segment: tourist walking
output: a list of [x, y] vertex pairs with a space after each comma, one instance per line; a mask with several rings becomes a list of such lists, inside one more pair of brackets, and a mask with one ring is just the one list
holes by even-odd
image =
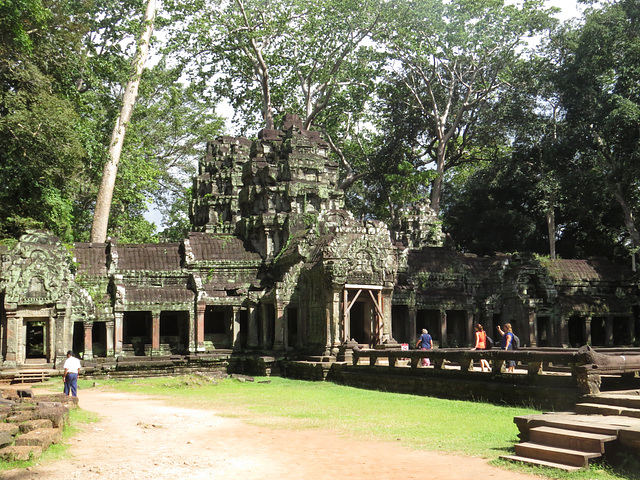
[[[427, 329], [422, 329], [422, 333], [419, 339], [416, 344], [416, 348], [420, 348], [422, 350], [429, 350], [433, 348], [433, 341], [431, 335], [429, 335]], [[427, 367], [425, 366], [430, 366], [430, 359], [426, 357], [422, 359], [422, 366]]]
[[[477, 323], [475, 327], [476, 342], [473, 350], [487, 350], [488, 341], [487, 340], [487, 335], [483, 328], [481, 324]], [[484, 373], [486, 367], [486, 371], [492, 371], [489, 363], [487, 359], [482, 358], [480, 361], [481, 369]]]
[[63, 376], [64, 388], [64, 392], [67, 396], [71, 393], [72, 397], [77, 397], [77, 382], [79, 371], [81, 364], [80, 360], [74, 356], [72, 351], [70, 349], [67, 353], [67, 358], [65, 361], [63, 366], [64, 370]]
[[[498, 331], [502, 337], [501, 344], [501, 348], [504, 350], [514, 350], [514, 335], [512, 331], [512, 327], [510, 323], [504, 323], [504, 332], [499, 325], [497, 327]], [[515, 369], [515, 361], [509, 359], [506, 363], [506, 371], [509, 373], [513, 373]]]

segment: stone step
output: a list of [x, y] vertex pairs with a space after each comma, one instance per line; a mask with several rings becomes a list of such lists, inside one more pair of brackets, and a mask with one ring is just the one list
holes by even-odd
[[587, 395], [583, 397], [584, 403], [600, 404], [624, 407], [636, 409], [640, 409], [640, 395], [636, 394], [617, 394], [602, 393], [595, 395]]
[[[619, 426], [606, 423], [598, 423], [594, 421], [590, 421], [578, 420], [580, 416], [573, 414], [553, 415], [538, 415], [536, 419], [528, 423], [529, 427], [528, 430], [536, 427], [545, 426], [553, 427], [583, 432], [604, 434], [617, 436], [620, 430]], [[514, 420], [522, 431], [521, 424], [526, 421], [526, 417], [516, 417]]]
[[599, 453], [604, 453], [604, 446], [605, 442], [615, 441], [618, 436], [577, 431], [545, 426], [530, 429], [529, 433], [530, 441], [536, 443], [550, 446], [570, 449], [580, 451]]
[[532, 442], [523, 442], [515, 445], [516, 455], [529, 458], [584, 468], [588, 467], [589, 459], [601, 457], [601, 453], [593, 452], [587, 452], [550, 446], [539, 444]]
[[635, 418], [640, 418], [640, 408], [632, 408], [621, 406], [596, 403], [578, 403], [575, 408], [576, 413], [585, 415], [590, 414], [595, 414], [613, 416], [623, 416]]
[[520, 462], [530, 464], [547, 467], [561, 469], [567, 471], [575, 471], [580, 470], [583, 468], [575, 466], [552, 462], [536, 459], [514, 455], [504, 455], [499, 457], [499, 458], [507, 460]]

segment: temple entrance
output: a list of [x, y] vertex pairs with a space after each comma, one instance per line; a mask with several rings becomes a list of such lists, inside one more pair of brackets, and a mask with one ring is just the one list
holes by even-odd
[[418, 310], [416, 320], [416, 330], [415, 334], [418, 339], [423, 329], [426, 329], [432, 337], [434, 345], [442, 345], [443, 343], [441, 338], [440, 323], [440, 310]]
[[298, 311], [297, 307], [286, 307], [287, 329], [287, 347], [294, 347], [298, 345]]
[[47, 322], [43, 321], [26, 320], [26, 325], [25, 358], [35, 360], [47, 360]]
[[412, 338], [410, 330], [409, 313], [408, 305], [392, 305], [392, 336], [398, 343], [410, 343]]
[[94, 322], [92, 330], [92, 352], [94, 357], [107, 357], [107, 331], [105, 322]]
[[123, 349], [131, 349], [134, 356], [145, 356], [146, 350], [151, 348], [152, 319], [151, 312], [147, 311], [140, 312], [125, 312], [123, 318]]
[[210, 343], [213, 348], [228, 348], [231, 346], [230, 329], [230, 324], [233, 311], [231, 306], [208, 305], [205, 310], [204, 323], [204, 339], [206, 343]]
[[365, 322], [365, 302], [356, 302], [352, 306], [349, 312], [349, 319], [350, 339], [354, 340], [359, 344], [370, 344], [371, 331], [370, 326], [367, 328], [367, 322]]
[[586, 343], [585, 334], [585, 323], [583, 317], [571, 317], [568, 322], [568, 335], [569, 343], [571, 347], [578, 348], [582, 346]]
[[468, 327], [467, 323], [468, 317], [466, 310], [446, 310], [447, 326], [447, 346], [455, 348], [468, 346], [469, 342], [467, 338]]
[[188, 353], [189, 316], [187, 312], [161, 312], [160, 317], [160, 325], [159, 340], [161, 345], [167, 345], [171, 354], [184, 354]]
[[537, 337], [536, 341], [538, 347], [546, 347], [551, 346], [551, 321], [550, 317], [546, 316], [538, 316], [536, 319], [536, 325]]
[[345, 285], [343, 292], [342, 305], [343, 319], [342, 326], [343, 341], [353, 340], [360, 344], [376, 345], [382, 343], [383, 305], [382, 290], [382, 286], [366, 285]]
[[85, 346], [84, 343], [84, 322], [73, 322], [73, 332], [72, 349], [75, 355], [80, 356], [84, 353]]

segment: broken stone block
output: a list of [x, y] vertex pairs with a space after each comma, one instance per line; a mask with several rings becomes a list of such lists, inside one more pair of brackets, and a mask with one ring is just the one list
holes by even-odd
[[49, 429], [45, 429], [35, 430], [17, 437], [15, 441], [16, 446], [38, 446], [45, 450], [52, 444], [60, 441], [62, 437], [62, 431], [59, 429], [51, 428]]
[[6, 461], [27, 461], [37, 459], [41, 456], [43, 449], [37, 446], [9, 446], [4, 448], [0, 449], [0, 458]]
[[33, 398], [34, 396], [33, 392], [31, 388], [20, 388], [16, 390], [17, 396], [20, 398]]
[[33, 419], [33, 417], [32, 412], [17, 412], [11, 415], [10, 415], [6, 418], [6, 422], [13, 423], [20, 423]]
[[8, 433], [4, 432], [0, 432], [0, 448], [9, 445], [13, 444], [14, 440], [14, 437]]
[[27, 433], [31, 431], [36, 430], [48, 428], [53, 428], [52, 420], [47, 419], [43, 418], [39, 419], [30, 420], [21, 424], [19, 428], [22, 433]]
[[17, 435], [18, 434], [20, 430], [19, 425], [12, 423], [0, 423], [0, 432], [8, 433], [9, 434], [13, 436]]

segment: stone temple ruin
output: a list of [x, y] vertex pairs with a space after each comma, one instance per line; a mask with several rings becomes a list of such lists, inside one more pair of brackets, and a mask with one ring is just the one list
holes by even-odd
[[86, 359], [177, 355], [204, 356], [224, 352], [263, 354], [275, 352], [292, 358], [341, 360], [356, 343], [382, 348], [415, 343], [417, 332], [427, 327], [440, 347], [471, 346], [475, 321], [491, 333], [497, 324], [511, 322], [524, 345], [543, 347], [637, 345], [640, 319], [637, 277], [629, 265], [616, 265], [604, 260], [541, 260], [525, 255], [474, 256], [443, 247], [443, 236], [435, 216], [427, 205], [406, 209], [400, 228], [392, 232], [383, 222], [357, 219], [344, 208], [344, 196], [338, 185], [338, 165], [329, 158], [329, 147], [316, 132], [304, 131], [297, 116], [287, 116], [282, 130], [263, 130], [256, 141], [225, 136], [209, 143], [194, 184], [191, 212], [193, 231], [181, 243], [123, 244], [113, 239], [104, 244], [77, 243], [69, 248], [47, 232], [28, 232], [12, 247], [1, 247], [0, 294], [0, 361], [7, 367], [39, 362], [61, 366], [70, 348]]

